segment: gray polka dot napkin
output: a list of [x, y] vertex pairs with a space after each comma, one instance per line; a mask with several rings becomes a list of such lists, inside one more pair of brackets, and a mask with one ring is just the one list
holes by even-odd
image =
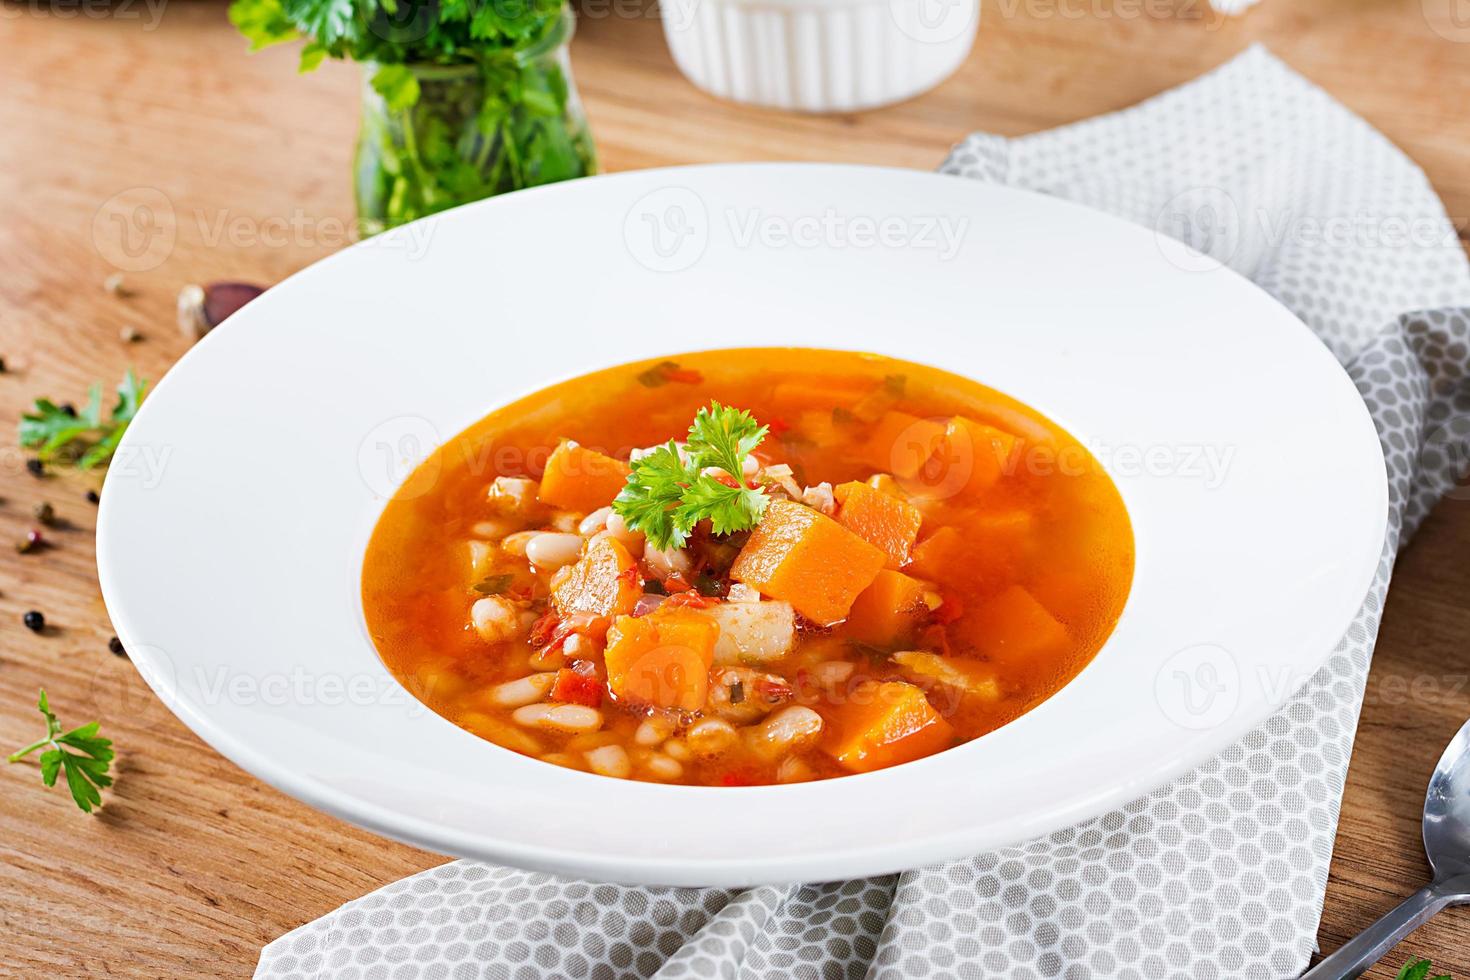
[[1056, 194], [1149, 226], [1195, 247], [1202, 276], [1221, 262], [1250, 277], [1302, 317], [1346, 366], [1372, 411], [1387, 455], [1393, 513], [1378, 573], [1359, 614], [1330, 660], [1282, 712], [1198, 771], [1147, 797], [1068, 831], [953, 863], [870, 880], [745, 890], [649, 888], [578, 882], [507, 868], [457, 861], [385, 887], [275, 941], [263, 950], [257, 978], [530, 978], [553, 977], [902, 978], [1279, 978], [1297, 975], [1314, 947], [1347, 765], [1380, 613], [1398, 547], [1442, 494], [1459, 492], [1470, 441], [1470, 270], [1454, 229], [1421, 171], [1377, 132], [1262, 49], [1253, 49], [1203, 78], [1125, 111], [1016, 140], [975, 133], [954, 150], [943, 172]]

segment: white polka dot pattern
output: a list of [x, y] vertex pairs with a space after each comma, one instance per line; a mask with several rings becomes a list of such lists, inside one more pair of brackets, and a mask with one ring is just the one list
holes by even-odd
[[296, 980], [609, 978], [813, 980], [921, 978], [1263, 980], [1297, 975], [1314, 945], [1345, 774], [1378, 622], [1397, 547], [1441, 495], [1461, 492], [1470, 446], [1470, 309], [1470, 274], [1453, 230], [1421, 172], [1380, 135], [1259, 48], [1209, 75], [1127, 111], [1018, 140], [975, 134], [955, 149], [944, 171], [1068, 197], [1153, 227], [1250, 276], [1303, 318], [1347, 366], [1378, 425], [1390, 471], [1391, 521], [1377, 576], [1358, 616], [1327, 664], [1278, 715], [1198, 771], [1124, 808], [1046, 838], [946, 865], [871, 880], [747, 890], [638, 888], [564, 880], [537, 873], [457, 861], [388, 886], [276, 941], [263, 951], [256, 977]]

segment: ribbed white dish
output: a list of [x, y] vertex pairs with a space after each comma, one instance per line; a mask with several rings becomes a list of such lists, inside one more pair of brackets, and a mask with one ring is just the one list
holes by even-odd
[[683, 73], [699, 87], [719, 96], [756, 105], [813, 112], [846, 111], [876, 107], [912, 97], [936, 85], [955, 70], [971, 49], [979, 21], [979, 0], [662, 0], [664, 31], [673, 56]]

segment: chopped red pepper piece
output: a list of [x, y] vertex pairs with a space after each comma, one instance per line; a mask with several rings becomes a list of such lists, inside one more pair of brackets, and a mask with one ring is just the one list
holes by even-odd
[[574, 668], [582, 665], [579, 663], [572, 668], [562, 668], [558, 672], [550, 693], [551, 701], [583, 705], [590, 707], [599, 707], [602, 701], [605, 685], [593, 674], [588, 676]]
[[695, 384], [703, 383], [704, 377], [698, 370], [677, 367], [668, 362], [670, 366], [665, 367], [662, 372], [665, 379], [672, 383]]

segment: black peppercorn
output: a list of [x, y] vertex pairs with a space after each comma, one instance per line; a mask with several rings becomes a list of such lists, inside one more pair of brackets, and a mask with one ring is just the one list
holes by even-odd
[[122, 643], [118, 637], [114, 636], [110, 638], [108, 645], [109, 650], [114, 654], [121, 657], [126, 657], [127, 653]]
[[42, 525], [49, 526], [55, 526], [56, 521], [56, 517], [53, 506], [48, 502], [43, 502], [36, 505], [33, 511], [36, 518]]
[[43, 614], [36, 610], [30, 610], [25, 613], [23, 617], [23, 622], [26, 628], [34, 632], [40, 633], [45, 627], [45, 618]]
[[68, 402], [63, 404], [59, 407], [63, 413], [73, 418], [77, 417], [77, 409], [73, 403]]
[[99, 494], [94, 490], [86, 490], [86, 498], [89, 503], [98, 504], [100, 500]]
[[26, 468], [33, 476], [40, 477], [45, 474], [45, 466], [39, 458], [28, 458], [26, 461]]

